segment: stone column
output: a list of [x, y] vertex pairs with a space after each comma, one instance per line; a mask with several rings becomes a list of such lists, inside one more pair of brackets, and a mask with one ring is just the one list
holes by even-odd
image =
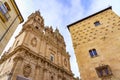
[[47, 64], [49, 63], [45, 62], [45, 65], [43, 71], [44, 75], [44, 79], [42, 80], [49, 80], [49, 73]]
[[49, 76], [48, 73], [49, 73], [47, 69], [44, 69], [44, 80], [49, 80]]
[[23, 60], [24, 59], [20, 56], [16, 56], [14, 59], [14, 65], [11, 72], [12, 73], [11, 80], [16, 80], [17, 75], [19, 75], [21, 70], [21, 68], [20, 70]]
[[36, 80], [42, 80], [40, 76], [41, 76], [40, 73], [40, 69], [41, 69], [40, 65], [36, 65], [35, 73], [34, 78]]
[[40, 74], [39, 72], [40, 79], [38, 80], [44, 80], [44, 72], [42, 66], [40, 69]]

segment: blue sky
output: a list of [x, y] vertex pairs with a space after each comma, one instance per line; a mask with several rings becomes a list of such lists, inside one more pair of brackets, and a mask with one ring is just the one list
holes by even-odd
[[[77, 67], [76, 60], [74, 53], [73, 46], [72, 48], [72, 43], [69, 31], [68, 30], [66, 27], [67, 25], [71, 24], [71, 23], [76, 21], [85, 17], [101, 10], [111, 5], [113, 9], [113, 11], [119, 15], [120, 15], [120, 0], [16, 0], [16, 2], [25, 21], [27, 20], [27, 18], [29, 15], [37, 10], [39, 10], [45, 21], [45, 25], [50, 26], [52, 26], [54, 30], [57, 27], [62, 35], [63, 35], [67, 46], [66, 48], [69, 53], [71, 56], [70, 63], [71, 61], [71, 66], [72, 70], [75, 75], [75, 76], [79, 76], [79, 72]], [[17, 29], [14, 34], [5, 50], [7, 50], [12, 44], [14, 40], [14, 38], [18, 33], [21, 29], [22, 27], [22, 23]]]

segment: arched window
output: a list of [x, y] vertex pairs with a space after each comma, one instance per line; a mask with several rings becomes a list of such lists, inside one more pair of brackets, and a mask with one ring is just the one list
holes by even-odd
[[34, 27], [37, 29], [39, 29], [39, 27], [37, 26]]
[[50, 61], [54, 62], [54, 55], [52, 54], [50, 54]]

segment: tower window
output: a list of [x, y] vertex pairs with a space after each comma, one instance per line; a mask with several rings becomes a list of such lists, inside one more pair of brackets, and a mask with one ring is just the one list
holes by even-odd
[[37, 19], [40, 21], [40, 18]]
[[39, 29], [38, 26], [35, 26], [36, 29]]
[[98, 56], [96, 49], [92, 49], [88, 51], [90, 52], [89, 53], [91, 57], [95, 57]]
[[94, 22], [95, 27], [96, 26], [99, 26], [101, 24], [99, 23], [101, 22], [98, 21]]
[[95, 68], [98, 75], [98, 77], [102, 78], [111, 76], [112, 74], [112, 72], [109, 66], [110, 65], [103, 65]]

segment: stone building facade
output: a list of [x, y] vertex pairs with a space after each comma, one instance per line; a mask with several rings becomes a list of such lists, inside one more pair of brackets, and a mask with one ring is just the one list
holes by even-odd
[[72, 39], [74, 49], [77, 60], [78, 65], [82, 80], [120, 80], [120, 57], [119, 59], [120, 55], [120, 17], [113, 12], [111, 7], [109, 7], [105, 9], [98, 12], [83, 19], [71, 24], [67, 26], [70, 32]]
[[7, 44], [11, 37], [14, 32], [19, 24], [23, 22], [23, 19], [21, 14], [15, 2], [15, 0], [0, 0], [0, 54], [1, 54]]
[[8, 52], [4, 53], [0, 61], [0, 80], [74, 80], [73, 74], [71, 70], [70, 63], [70, 56], [68, 52], [66, 52], [66, 47], [63, 36], [60, 34], [58, 29], [57, 28], [54, 32], [52, 28], [53, 27], [44, 26], [44, 21], [42, 17], [41, 16], [39, 11], [35, 11], [37, 12], [31, 14], [28, 18], [28, 20], [24, 23], [23, 28], [16, 38], [16, 39], [13, 45]]

